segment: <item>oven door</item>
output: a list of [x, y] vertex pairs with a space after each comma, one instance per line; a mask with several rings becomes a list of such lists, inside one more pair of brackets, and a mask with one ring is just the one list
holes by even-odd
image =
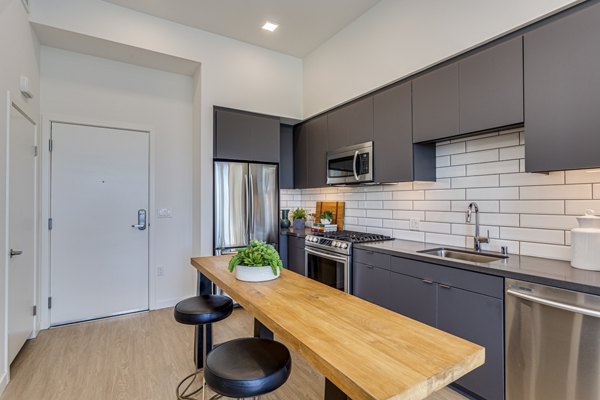
[[312, 279], [342, 291], [350, 293], [350, 257], [333, 253], [323, 249], [317, 249], [305, 246], [305, 264], [306, 276]]

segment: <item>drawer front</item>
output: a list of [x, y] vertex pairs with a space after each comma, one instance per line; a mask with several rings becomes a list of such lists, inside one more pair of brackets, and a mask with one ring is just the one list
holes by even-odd
[[390, 309], [390, 271], [372, 266], [354, 262], [353, 265], [353, 294], [358, 297], [383, 307]]
[[353, 249], [353, 260], [360, 263], [386, 269], [390, 269], [390, 262], [391, 256], [385, 254], [372, 251], [368, 250], [358, 249]]
[[439, 284], [455, 287], [490, 296], [503, 299], [503, 278], [495, 276], [469, 271], [413, 260], [396, 257], [392, 257], [391, 266], [391, 271], [401, 273], [423, 279], [430, 279]]

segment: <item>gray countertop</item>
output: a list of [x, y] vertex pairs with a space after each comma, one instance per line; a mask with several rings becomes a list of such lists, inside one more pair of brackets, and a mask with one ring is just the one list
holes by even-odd
[[362, 244], [355, 244], [353, 248], [373, 251], [406, 258], [467, 270], [498, 276], [522, 280], [571, 290], [600, 295], [600, 272], [582, 270], [571, 267], [570, 262], [526, 256], [510, 255], [508, 259], [496, 261], [489, 263], [475, 263], [450, 259], [420, 253], [416, 251], [441, 247], [448, 248], [456, 248], [456, 247], [401, 240], [392, 241], [378, 242]]

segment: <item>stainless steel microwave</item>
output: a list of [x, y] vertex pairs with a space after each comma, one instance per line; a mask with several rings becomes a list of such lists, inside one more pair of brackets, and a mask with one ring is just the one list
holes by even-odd
[[327, 184], [332, 185], [353, 184], [373, 182], [373, 141], [360, 144], [344, 147], [327, 153]]

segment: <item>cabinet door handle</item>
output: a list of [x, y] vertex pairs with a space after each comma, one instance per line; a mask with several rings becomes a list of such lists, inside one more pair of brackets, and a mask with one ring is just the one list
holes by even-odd
[[427, 284], [433, 284], [433, 281], [429, 279], [423, 279], [422, 281]]
[[371, 270], [375, 269], [374, 268], [373, 266], [369, 266], [367, 265], [366, 267]]
[[444, 284], [439, 284], [439, 286], [446, 289], [450, 289], [451, 287], [451, 286]]

